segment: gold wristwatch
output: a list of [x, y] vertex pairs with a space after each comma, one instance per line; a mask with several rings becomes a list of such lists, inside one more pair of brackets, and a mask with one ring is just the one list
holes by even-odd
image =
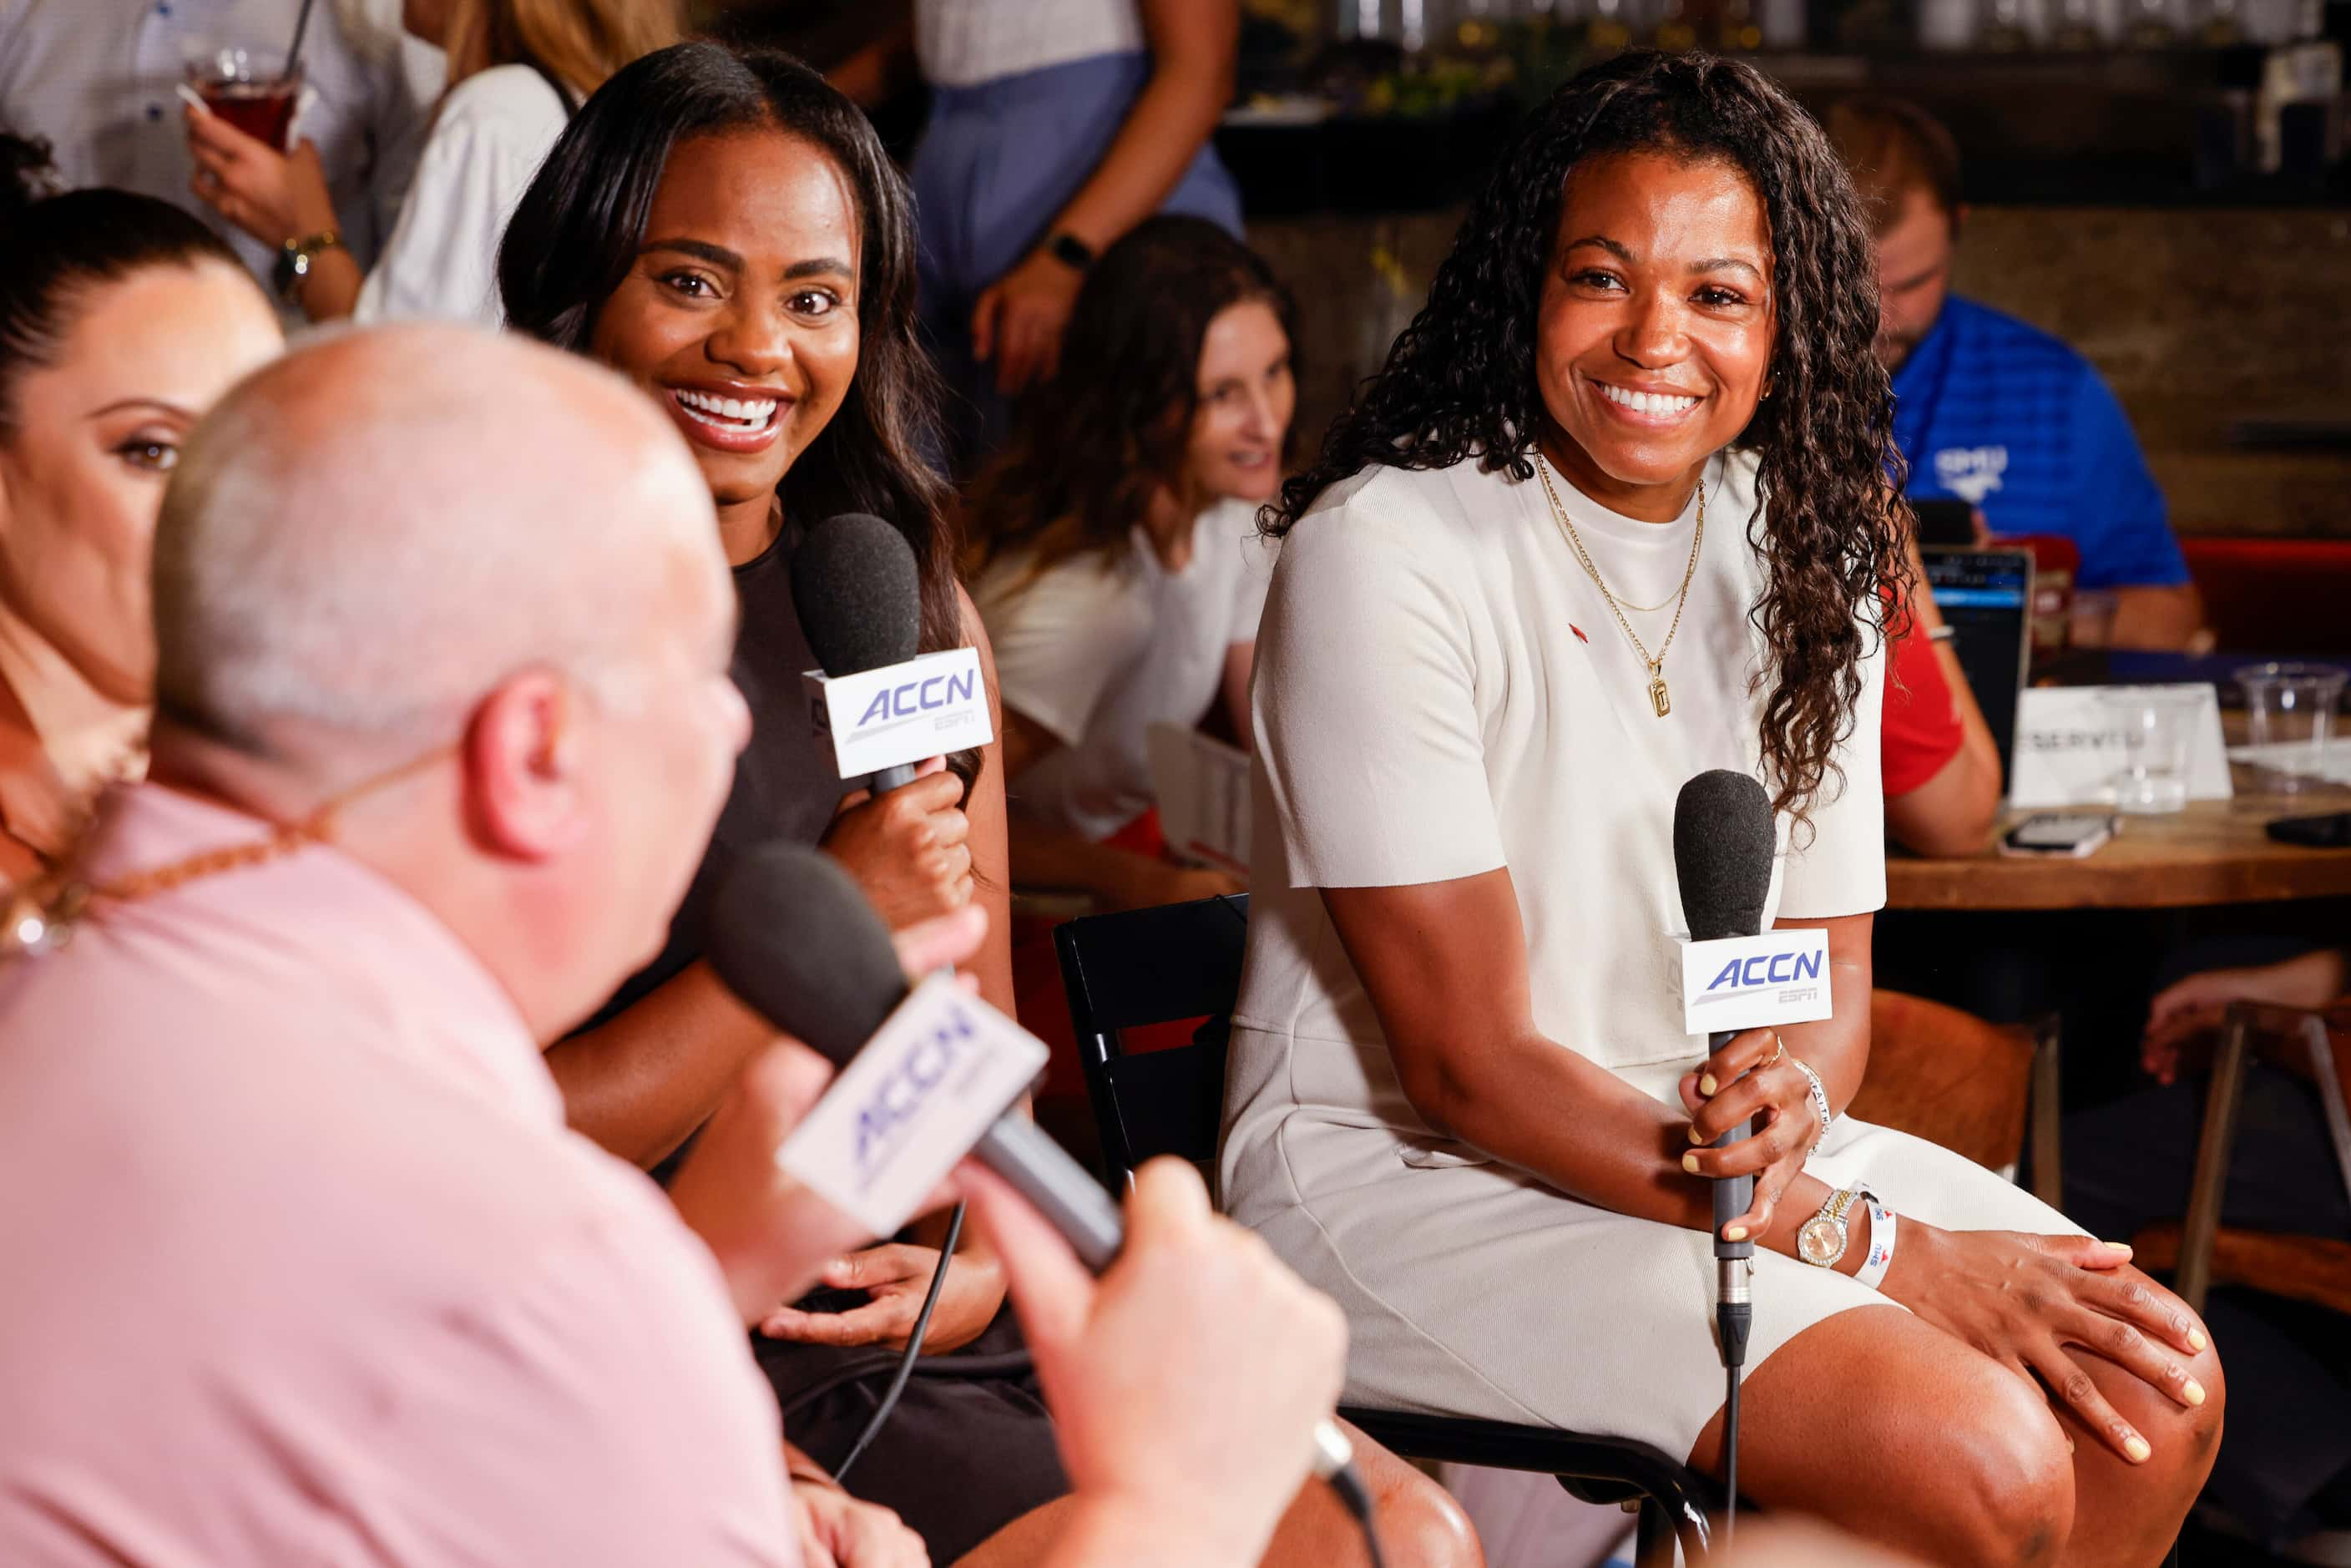
[[1817, 1215], [1805, 1222], [1797, 1234], [1797, 1253], [1802, 1261], [1824, 1269], [1833, 1269], [1846, 1252], [1849, 1242], [1848, 1213], [1860, 1192], [1858, 1186], [1833, 1193]]

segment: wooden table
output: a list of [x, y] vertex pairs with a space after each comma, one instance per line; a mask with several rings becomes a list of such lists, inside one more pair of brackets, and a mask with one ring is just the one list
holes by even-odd
[[[1984, 853], [1950, 859], [1924, 859], [1888, 850], [1888, 908], [1919, 910], [2028, 910], [2163, 908], [2351, 896], [2351, 850], [2310, 850], [2268, 839], [2262, 828], [2271, 819], [2351, 809], [2351, 789], [2327, 789], [2284, 796], [2243, 793], [2248, 771], [2241, 767], [2235, 776], [2241, 792], [2231, 801], [2194, 801], [2178, 814], [2124, 816], [2122, 832], [2089, 856], [2079, 859]], [[2000, 832], [2030, 812], [2015, 812], [2001, 822]]]

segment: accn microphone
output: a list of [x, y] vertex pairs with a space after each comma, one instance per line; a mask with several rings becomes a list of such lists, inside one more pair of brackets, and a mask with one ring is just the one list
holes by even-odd
[[[1761, 784], [1751, 776], [1720, 769], [1700, 773], [1686, 782], [1677, 799], [1673, 831], [1674, 858], [1685, 923], [1693, 942], [1760, 934], [1777, 848], [1771, 804]], [[1751, 1322], [1752, 1237], [1727, 1242], [1723, 1229], [1751, 1206], [1755, 1178], [1750, 1175], [1717, 1179], [1712, 1191], [1713, 1249], [1718, 1265], [1717, 1322], [1727, 1383], [1725, 1438], [1732, 1514], [1736, 1510], [1738, 1393]], [[1718, 1137], [1714, 1147], [1724, 1147], [1752, 1135], [1751, 1117]], [[1708, 1056], [1730, 1040], [1734, 1030], [1709, 1034]]]
[[[852, 878], [827, 855], [791, 843], [777, 841], [746, 855], [728, 871], [713, 897], [708, 958], [723, 984], [766, 1019], [842, 1067], [852, 1060], [910, 992], [888, 930]], [[1110, 1266], [1123, 1242], [1123, 1225], [1118, 1207], [1098, 1182], [1029, 1119], [1008, 1109], [971, 1148], [970, 1155], [1011, 1186], [1059, 1229], [1082, 1260], [1097, 1273]], [[1316, 1429], [1316, 1473], [1345, 1491], [1352, 1452], [1346, 1437], [1328, 1420]]]
[[[920, 637], [919, 569], [911, 546], [897, 528], [871, 514], [851, 513], [831, 517], [808, 529], [790, 559], [791, 594], [802, 632], [826, 676], [834, 678], [908, 662], [916, 656]], [[916, 775], [912, 764], [883, 768], [872, 775], [870, 788], [875, 795], [910, 783]]]

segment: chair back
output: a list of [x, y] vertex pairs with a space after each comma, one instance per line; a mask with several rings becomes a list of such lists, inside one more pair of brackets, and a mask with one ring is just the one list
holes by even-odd
[[1859, 1119], [1920, 1136], [1994, 1170], [2016, 1165], [2023, 1145], [2033, 1046], [2023, 1030], [1993, 1025], [1961, 1010], [1896, 991], [1876, 990], [1871, 998], [1870, 1055], [1862, 1087], [1848, 1109]]
[[[1055, 928], [1055, 940], [1081, 1061], [1107, 1166], [1116, 1178], [1156, 1155], [1173, 1155], [1205, 1166], [1214, 1162], [1221, 1125], [1226, 1025], [1237, 999], [1245, 946], [1249, 896], [1238, 894], [1184, 904], [1075, 918]], [[1190, 1019], [1205, 1020], [1192, 1042], [1129, 1054], [1122, 1047], [1122, 1031]]]

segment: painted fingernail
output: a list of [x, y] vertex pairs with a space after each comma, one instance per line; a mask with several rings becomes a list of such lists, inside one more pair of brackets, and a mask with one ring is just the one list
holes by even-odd
[[1716, 1079], [1710, 1073], [1701, 1077], [1698, 1085], [1699, 1092], [1704, 1095], [1710, 1096], [1717, 1092], [1718, 1087]]
[[2206, 1395], [2200, 1385], [2191, 1378], [2186, 1381], [2183, 1391], [2184, 1396], [2190, 1406], [2199, 1406], [2205, 1402]]
[[1697, 1174], [1699, 1168], [1697, 1154], [1691, 1153], [1684, 1155], [1682, 1163], [1684, 1170], [1691, 1174]]
[[1734, 1225], [1728, 1228], [1724, 1233], [1726, 1240], [1732, 1242], [1744, 1241], [1748, 1236], [1748, 1228], [1742, 1225]]
[[2125, 1448], [2126, 1455], [2133, 1463], [2145, 1463], [2151, 1455], [2151, 1448], [2143, 1437], [2134, 1434], [2126, 1438]]
[[2200, 1352], [2206, 1349], [2209, 1342], [2204, 1333], [2198, 1329], [2191, 1328], [2188, 1335], [2189, 1343], [2194, 1351]]
[[2133, 1248], [2127, 1243], [2113, 1241], [2104, 1243], [2108, 1249], [2128, 1256], [2132, 1253]]
[[1689, 1141], [1694, 1145], [1702, 1145], [1707, 1141], [1701, 1133], [1693, 1124], [1688, 1130]]

